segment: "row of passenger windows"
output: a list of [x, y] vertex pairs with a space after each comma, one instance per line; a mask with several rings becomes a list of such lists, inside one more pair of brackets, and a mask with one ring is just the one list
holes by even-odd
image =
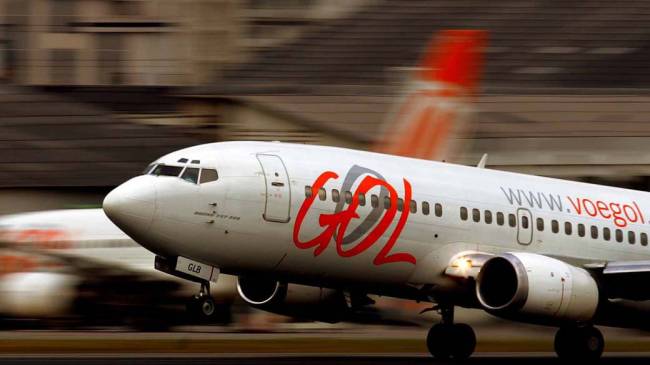
[[[351, 191], [345, 191], [341, 193], [338, 189], [331, 189], [331, 197], [332, 201], [337, 203], [341, 201], [342, 195], [345, 202], [349, 205], [352, 201], [353, 195]], [[421, 212], [423, 215], [427, 215], [431, 214], [431, 206], [429, 202], [423, 201], [420, 205]], [[374, 209], [380, 206], [380, 198], [375, 194], [370, 194], [370, 204]], [[436, 203], [433, 207], [434, 214], [438, 217], [441, 217], [443, 213], [442, 204]], [[327, 191], [323, 188], [318, 189], [318, 198], [322, 201], [327, 201]], [[409, 206], [410, 213], [417, 213], [418, 209], [418, 203], [411, 199]], [[385, 196], [382, 203], [384, 209], [391, 209], [391, 197]], [[359, 193], [358, 200], [360, 206], [366, 206], [366, 195]], [[404, 200], [401, 198], [397, 198], [397, 211], [403, 211], [404, 207]], [[312, 186], [305, 186], [305, 195], [308, 199], [313, 196]]]
[[159, 176], [172, 176], [179, 177], [184, 180], [196, 184], [202, 184], [218, 180], [218, 172], [214, 169], [210, 169], [194, 167], [188, 167], [159, 164], [151, 164], [145, 169], [144, 174]]
[[[589, 227], [590, 238], [598, 240], [600, 233], [599, 227], [593, 225]], [[602, 238], [606, 241], [612, 240], [612, 230], [607, 227], [602, 227]], [[484, 223], [488, 224], [492, 224], [493, 220], [493, 213], [489, 210], [483, 210]], [[573, 226], [572, 222], [565, 221], [563, 225], [563, 230], [566, 235], [573, 235]], [[625, 234], [623, 230], [619, 229], [614, 229], [614, 237], [617, 242], [623, 242]], [[511, 213], [507, 215], [508, 219], [508, 225], [511, 227], [517, 227], [517, 216]], [[472, 211], [472, 220], [475, 222], [481, 222], [481, 210], [474, 208]], [[577, 233], [579, 237], [586, 237], [586, 226], [580, 222], [577, 226]], [[541, 217], [536, 219], [536, 230], [542, 232], [545, 228], [545, 220]], [[501, 212], [496, 212], [496, 221], [497, 225], [505, 225], [505, 214]], [[627, 242], [631, 244], [636, 244], [636, 232], [632, 231], [627, 231]], [[551, 221], [551, 231], [554, 233], [560, 233], [560, 223], [555, 219]], [[465, 221], [469, 219], [469, 210], [465, 207], [460, 207], [460, 218]], [[530, 225], [528, 216], [521, 216], [521, 229], [529, 229]], [[641, 245], [648, 246], [648, 235], [640, 232], [639, 236]]]

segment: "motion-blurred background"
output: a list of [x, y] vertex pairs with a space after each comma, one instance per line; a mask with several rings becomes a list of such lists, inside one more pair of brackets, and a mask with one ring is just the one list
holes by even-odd
[[[489, 32], [482, 79], [475, 97], [472, 133], [452, 136], [467, 146], [449, 160], [475, 165], [484, 153], [489, 153], [488, 167], [648, 190], [650, 183], [650, 49], [650, 2], [640, 0], [598, 1], [366, 0], [0, 0], [0, 214], [67, 208], [100, 207], [103, 196], [115, 186], [140, 172], [149, 162], [170, 151], [200, 143], [233, 140], [259, 140], [322, 144], [367, 149], [379, 142], [390, 106], [399, 96], [433, 34], [444, 29], [480, 29]], [[3, 272], [15, 272], [3, 258]], [[420, 308], [399, 307], [414, 315]]]

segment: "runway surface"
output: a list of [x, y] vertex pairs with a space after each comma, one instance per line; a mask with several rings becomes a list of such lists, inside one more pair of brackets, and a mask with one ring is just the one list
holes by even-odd
[[[53, 356], [28, 357], [22, 356], [10, 357], [4, 356], [0, 358], [0, 363], [10, 365], [61, 364], [82, 365], [178, 365], [206, 365], [210, 364], [217, 365], [319, 365], [378, 365], [401, 364], [415, 365], [424, 364], [481, 364], [486, 365], [495, 364], [504, 365], [525, 364], [530, 365], [557, 364], [561, 362], [551, 353], [525, 354], [509, 353], [511, 354], [480, 354], [468, 360], [460, 362], [451, 361], [447, 362], [436, 361], [424, 355], [406, 356], [357, 356], [353, 355], [339, 356], [285, 356], [279, 355], [267, 356], [260, 354], [253, 356], [171, 356], [173, 357], [127, 355], [113, 356], [67, 356], [63, 357]], [[647, 364], [650, 358], [650, 353], [628, 354], [623, 355], [619, 354], [607, 355], [598, 364]]]

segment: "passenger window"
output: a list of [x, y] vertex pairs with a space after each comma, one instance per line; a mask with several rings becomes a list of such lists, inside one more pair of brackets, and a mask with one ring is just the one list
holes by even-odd
[[324, 188], [320, 188], [319, 191], [319, 198], [321, 201], [325, 201], [327, 197], [326, 196], [326, 190]]
[[429, 215], [430, 211], [430, 207], [428, 202], [422, 202], [422, 214], [425, 215]]
[[618, 242], [623, 242], [623, 233], [621, 229], [616, 229], [615, 234], [617, 243]]
[[522, 216], [522, 228], [524, 229], [528, 229], [529, 227], [529, 220], [527, 216]]
[[591, 231], [591, 238], [594, 239], [598, 239], [598, 227], [592, 225], [590, 229]]
[[551, 223], [551, 228], [553, 233], [558, 233], [559, 231], [559, 222], [556, 220], [552, 220]]
[[358, 201], [360, 206], [365, 206], [366, 203], [366, 199], [364, 194], [360, 193], [358, 195]]
[[389, 196], [385, 196], [384, 201], [384, 208], [386, 209], [390, 209], [391, 205], [391, 198]]
[[345, 191], [345, 201], [348, 205], [349, 204], [352, 202], [352, 193], [349, 191]]
[[544, 231], [544, 220], [541, 218], [537, 218], [536, 223], [537, 221], [537, 230], [541, 232], [542, 231]]
[[491, 224], [492, 222], [492, 215], [491, 211], [487, 210], [485, 210], [484, 213], [484, 219], [486, 224]]
[[212, 169], [202, 169], [201, 172], [200, 179], [200, 183], [202, 184], [212, 182], [217, 180], [218, 179], [218, 175], [216, 170]]
[[332, 198], [333, 202], [334, 202], [338, 203], [340, 200], [340, 194], [338, 190], [336, 189], [332, 189]]
[[182, 179], [191, 183], [195, 184], [198, 182], [199, 174], [199, 168], [186, 168], [184, 172], [182, 173], [181, 178]]
[[177, 166], [169, 166], [161, 164], [156, 166], [154, 170], [152, 172], [153, 175], [160, 176], [175, 176], [173, 177], [179, 176], [179, 175], [183, 169], [183, 167]]
[[399, 212], [403, 211], [404, 206], [404, 202], [402, 198], [398, 198], [397, 201], [397, 209]]
[[630, 244], [634, 244], [636, 241], [636, 236], [634, 231], [628, 231], [628, 241]]
[[516, 220], [516, 216], [513, 214], [509, 214], [508, 216], [509, 226], [512, 227], [516, 227], [517, 223]]
[[585, 235], [585, 228], [584, 224], [579, 223], [577, 227], [578, 227], [578, 234], [580, 237], [584, 237]]
[[305, 195], [308, 199], [309, 198], [312, 196], [312, 187], [310, 186], [305, 186]]
[[410, 202], [410, 212], [413, 213], [417, 213], [417, 202], [416, 202], [412, 200]]
[[640, 236], [640, 241], [641, 245], [646, 246], [648, 245], [648, 237], [646, 233], [641, 233]]
[[377, 208], [379, 204], [379, 199], [377, 195], [373, 194], [371, 196], [371, 205], [373, 208]]
[[504, 214], [501, 212], [497, 212], [496, 217], [497, 218], [496, 220], [498, 225], [501, 226], [504, 224]]
[[609, 228], [608, 227], [604, 227], [603, 230], [603, 236], [604, 240], [609, 241], [611, 238], [611, 232]]
[[440, 203], [436, 203], [435, 206], [435, 214], [437, 217], [441, 217], [443, 213], [443, 208], [441, 204]]
[[465, 221], [466, 220], [468, 219], [468, 211], [466, 207], [461, 207], [460, 210], [460, 215], [461, 219]]
[[474, 222], [479, 222], [480, 220], [480, 211], [478, 209], [474, 208], [473, 210], [472, 208], [472, 218]]
[[571, 235], [572, 233], [572, 226], [571, 222], [565, 222], [565, 234], [567, 235]]

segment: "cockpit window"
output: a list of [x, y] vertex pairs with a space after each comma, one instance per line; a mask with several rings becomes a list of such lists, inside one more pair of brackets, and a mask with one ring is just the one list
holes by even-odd
[[153, 163], [151, 164], [150, 164], [144, 169], [143, 174], [145, 175], [149, 174], [153, 170], [156, 165], [157, 164]]
[[159, 165], [158, 165], [153, 169], [151, 173], [152, 175], [161, 176], [178, 176], [184, 168], [180, 166], [170, 166], [161, 164]]
[[181, 176], [182, 179], [189, 182], [196, 184], [198, 182], [199, 172], [199, 168], [191, 168], [187, 167]]
[[188, 159], [186, 158], [181, 158], [177, 161], [180, 163], [187, 163], [188, 161]]
[[216, 170], [212, 169], [202, 169], [201, 172], [200, 180], [200, 184], [208, 183], [209, 182], [215, 181], [218, 179], [218, 175]]

